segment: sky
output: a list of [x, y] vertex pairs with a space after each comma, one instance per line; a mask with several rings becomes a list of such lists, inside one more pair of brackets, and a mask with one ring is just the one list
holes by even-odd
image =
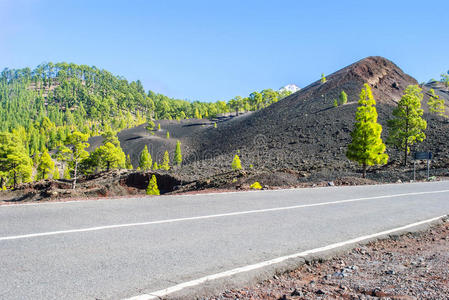
[[95, 66], [132, 80], [141, 80], [145, 89], [181, 99], [207, 101], [228, 100], [237, 95], [246, 96], [251, 92], [269, 88], [277, 89], [291, 83], [303, 87], [318, 79], [321, 73], [329, 74], [367, 56], [378, 55], [388, 58], [420, 82], [439, 77], [441, 73], [449, 71], [449, 0], [423, 1], [299, 1], [209, 0], [205, 1], [99, 0], [0, 0], [0, 69], [11, 68], [34, 67], [44, 62], [70, 62]]

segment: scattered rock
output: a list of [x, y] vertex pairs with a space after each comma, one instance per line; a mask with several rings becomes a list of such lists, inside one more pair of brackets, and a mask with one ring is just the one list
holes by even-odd
[[[307, 260], [306, 264], [291, 272], [259, 284], [250, 289], [246, 288], [240, 291], [235, 291], [230, 294], [232, 299], [277, 299], [281, 295], [287, 295], [288, 299], [371, 299], [375, 298], [398, 300], [429, 299], [449, 299], [449, 287], [447, 283], [447, 261], [449, 261], [449, 240], [441, 238], [449, 236], [449, 227], [446, 222], [426, 232], [402, 235], [395, 239], [380, 240], [355, 249], [349, 253], [334, 259], [326, 260]], [[224, 298], [216, 297], [217, 300]]]
[[315, 292], [315, 293], [319, 295], [324, 295], [327, 293], [321, 289], [320, 289]]

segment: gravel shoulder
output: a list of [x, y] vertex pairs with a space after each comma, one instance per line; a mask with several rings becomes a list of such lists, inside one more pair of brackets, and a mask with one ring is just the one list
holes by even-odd
[[449, 223], [447, 219], [442, 224], [436, 225], [425, 231], [407, 234], [373, 242], [361, 247], [354, 248], [350, 252], [325, 261], [310, 261], [295, 270], [274, 276], [270, 279], [238, 290], [229, 290], [213, 297], [203, 298], [208, 300], [217, 299], [289, 299], [293, 300], [302, 299], [448, 299], [449, 295]]

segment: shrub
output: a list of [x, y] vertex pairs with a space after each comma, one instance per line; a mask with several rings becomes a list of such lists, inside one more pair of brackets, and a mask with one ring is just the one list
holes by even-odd
[[251, 189], [255, 189], [258, 190], [262, 189], [262, 187], [260, 183], [256, 181], [257, 182], [255, 182], [251, 185], [250, 186]]

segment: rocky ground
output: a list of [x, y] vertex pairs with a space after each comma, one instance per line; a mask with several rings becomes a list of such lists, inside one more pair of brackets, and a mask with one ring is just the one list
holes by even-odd
[[434, 226], [427, 231], [398, 236], [370, 243], [365, 246], [356, 248], [344, 255], [325, 261], [315, 261], [309, 262], [295, 270], [282, 274], [275, 275], [272, 279], [237, 290], [228, 290], [217, 296], [203, 299], [203, 300], [246, 299], [292, 300], [303, 299], [443, 299], [449, 299], [449, 223], [447, 219], [441, 224]]
[[[285, 169], [274, 171], [259, 171], [251, 170], [229, 171], [195, 180], [187, 181], [175, 172], [168, 171], [153, 171], [145, 172], [130, 170], [115, 170], [84, 177], [78, 179], [76, 189], [72, 189], [72, 181], [63, 179], [57, 180], [48, 179], [43, 181], [20, 184], [16, 190], [0, 191], [0, 204], [40, 201], [58, 201], [72, 199], [76, 200], [112, 197], [113, 198], [131, 196], [145, 196], [149, 180], [154, 173], [156, 177], [160, 193], [169, 195], [178, 194], [184, 194], [251, 190], [250, 185], [257, 181], [261, 184], [262, 189], [301, 188], [332, 186], [365, 185], [384, 183], [397, 183], [408, 182], [412, 177], [412, 171], [405, 172], [377, 171], [378, 179], [361, 178], [359, 173], [354, 176], [336, 175], [325, 181], [321, 176], [300, 171]], [[437, 174], [440, 176], [432, 176], [430, 180], [448, 180], [446, 169], [432, 169], [432, 175]], [[425, 168], [419, 167], [417, 174], [417, 181], [425, 181]]]

